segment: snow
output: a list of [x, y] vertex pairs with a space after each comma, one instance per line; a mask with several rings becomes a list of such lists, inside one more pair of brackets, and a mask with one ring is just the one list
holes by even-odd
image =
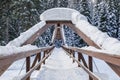
[[[89, 80], [88, 74], [82, 69], [83, 68], [78, 67], [77, 63], [74, 62], [73, 64], [73, 60], [64, 52], [62, 48], [55, 48], [52, 53], [50, 57], [48, 57], [48, 58], [45, 62], [45, 66], [43, 63], [40, 70], [36, 71], [33, 72], [31, 76], [31, 80]], [[12, 65], [9, 68], [0, 78], [0, 80], [20, 80], [20, 79], [25, 73], [25, 66], [24, 61], [26, 60], [24, 59], [21, 60], [16, 62]], [[101, 77], [102, 80], [109, 80], [106, 76], [106, 74], [103, 74], [104, 72], [100, 73], [96, 73], [97, 75]], [[24, 66], [21, 73], [19, 74], [21, 68], [24, 63]], [[112, 77], [113, 74], [110, 73], [109, 69], [107, 70], [111, 77]], [[101, 72], [104, 69], [108, 69], [106, 68], [102, 68]], [[34, 59], [34, 57], [33, 57], [31, 61], [35, 60]], [[120, 80], [116, 78], [115, 78], [115, 80]], [[114, 80], [112, 79], [114, 78], [110, 79], [110, 80]]]
[[66, 39], [64, 31], [64, 27], [62, 25], [61, 31], [62, 29], [62, 35], [65, 46], [66, 45], [65, 42], [66, 44]]
[[[89, 77], [87, 73], [80, 67], [79, 68], [76, 62], [73, 63], [73, 60], [64, 52], [62, 48], [55, 48], [52, 53], [50, 57], [45, 61], [45, 65], [42, 65], [41, 69], [42, 67], [42, 69], [39, 74], [38, 76], [39, 77], [35, 79], [37, 80], [89, 80]], [[108, 80], [107, 76], [105, 79], [103, 75], [104, 75], [103, 73], [97, 73], [100, 77], [102, 80]]]
[[[3, 74], [3, 75], [0, 76], [0, 80], [22, 80], [19, 78], [22, 78], [26, 72], [26, 64], [25, 66], [26, 62], [25, 58], [14, 62]], [[40, 70], [35, 70], [31, 75], [31, 80], [36, 80], [37, 75], [38, 77], [39, 71]], [[35, 56], [32, 56], [31, 59], [31, 64], [32, 66], [32, 62], [34, 61]]]
[[64, 52], [62, 48], [55, 48], [52, 53], [50, 57], [45, 61], [45, 65], [42, 65], [42, 69], [39, 74], [38, 78], [35, 80], [90, 80], [87, 78], [89, 78], [87, 73], [81, 68], [77, 67], [78, 66], [77, 63], [73, 63], [73, 60]]
[[77, 67], [77, 63], [75, 63], [73, 64], [71, 57], [70, 59], [68, 55], [66, 55], [66, 54], [63, 50], [62, 48], [55, 48], [54, 51], [53, 51], [51, 56], [46, 60], [46, 64], [45, 67], [48, 67], [52, 69], [67, 69]]
[[[104, 80], [120, 80], [120, 78], [108, 65], [103, 61], [99, 59], [94, 58], [94, 60], [100, 72], [98, 72], [96, 71], [98, 70], [93, 69], [95, 70], [93, 71], [98, 73], [96, 75], [100, 76], [99, 75], [99, 73], [103, 73], [100, 75], [104, 78], [107, 78]], [[103, 80], [103, 79], [102, 78], [102, 80]]]
[[[99, 30], [98, 29], [97, 27], [93, 26], [87, 21], [83, 19], [79, 19], [79, 21], [75, 16], [76, 22], [75, 20], [71, 21], [75, 23], [72, 23], [76, 25], [75, 26], [79, 29], [85, 34], [93, 41], [100, 47], [102, 47], [100, 48], [111, 52], [112, 53], [114, 53], [116, 55], [120, 55], [120, 41], [114, 38], [108, 36], [107, 33], [105, 33]], [[80, 14], [76, 13], [77, 16]], [[75, 15], [74, 13], [73, 15]]]
[[13, 54], [15, 54], [27, 51], [37, 49], [39, 48], [36, 46], [34, 46], [29, 44], [27, 45], [26, 45], [22, 47], [8, 46], [0, 46], [0, 57], [7, 56]]
[[26, 41], [34, 34], [46, 24], [45, 21], [42, 21], [38, 23], [32, 27], [28, 30], [20, 34], [21, 35], [17, 38], [16, 38], [8, 43], [7, 46], [14, 46], [19, 47], [20, 46]]
[[71, 21], [71, 17], [73, 12], [79, 13], [79, 12], [73, 9], [67, 8], [51, 8], [53, 9], [49, 9], [44, 12], [40, 15], [40, 20], [47, 21], [54, 21], [58, 20], [56, 21], [63, 20], [66, 21], [64, 20]]
[[95, 52], [99, 52], [105, 54], [115, 55], [115, 53], [111, 53], [111, 51], [106, 50], [98, 49], [92, 46], [87, 46], [80, 48], [86, 50], [87, 50]]
[[[104, 80], [120, 80], [119, 76], [104, 61], [96, 58], [93, 58], [93, 61], [94, 63], [93, 63], [93, 71], [94, 71], [94, 73], [98, 76], [99, 76], [99, 74], [102, 80], [103, 80], [104, 77]], [[88, 56], [83, 54], [84, 57], [86, 62], [88, 62]], [[96, 69], [97, 66], [98, 70]], [[98, 71], [99, 70], [99, 71]]]
[[77, 21], [78, 23], [78, 20], [83, 20], [88, 21], [86, 17], [78, 12], [73, 12], [71, 18], [73, 20], [71, 20], [74, 25]]
[[[98, 49], [95, 48], [91, 46], [82, 48], [82, 49], [95, 51], [109, 54], [116, 55], [120, 55], [120, 41], [117, 40], [117, 39], [109, 37], [106, 33], [104, 33], [97, 29], [97, 27], [93, 26], [88, 22], [86, 17], [82, 15], [77, 11], [73, 9], [65, 8], [53, 8], [46, 11], [40, 15], [40, 20], [41, 18], [42, 22], [40, 22], [25, 32], [23, 33], [17, 38], [7, 44], [7, 46], [0, 46], [0, 57], [1, 57], [17, 53], [30, 50], [39, 49], [35, 46], [29, 45], [22, 46], [24, 47], [18, 47], [20, 46], [35, 33], [40, 29], [46, 24], [45, 21], [54, 20], [64, 20], [72, 21], [73, 24], [84, 33], [100, 47], [102, 48], [102, 50]], [[69, 80], [88, 80], [88, 75], [82, 68], [78, 67], [77, 62], [73, 63], [73, 60], [67, 55], [65, 53], [62, 49], [63, 48], [55, 48], [51, 56], [46, 60], [45, 65], [42, 65], [42, 69], [39, 70], [41, 71], [35, 71], [32, 75], [33, 78], [30, 79], [34, 80]], [[19, 62], [14, 64], [7, 70], [9, 71], [4, 72], [7, 74], [0, 77], [0, 80], [15, 80], [20, 79], [20, 77], [25, 74], [25, 69], [23, 69], [21, 73], [22, 75], [17, 75], [16, 77], [16, 74], [18, 74], [20, 70], [20, 68], [18, 65], [22, 64], [24, 62]], [[120, 80], [118, 76], [116, 76], [114, 72], [107, 66], [101, 61], [96, 60], [98, 59], [94, 59], [96, 64], [100, 67], [100, 71], [103, 73], [105, 72], [108, 74], [110, 78], [108, 79], [113, 80]], [[98, 75], [103, 78], [101, 79], [104, 80], [108, 80], [106, 76], [107, 76], [106, 74], [102, 74], [102, 77], [100, 73], [95, 73]], [[17, 63], [17, 67], [15, 67], [16, 65]], [[105, 67], [102, 66], [104, 65]]]

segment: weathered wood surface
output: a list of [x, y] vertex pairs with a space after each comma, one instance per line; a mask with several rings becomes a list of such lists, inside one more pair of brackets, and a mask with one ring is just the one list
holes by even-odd
[[32, 50], [24, 52], [12, 54], [7, 56], [1, 57], [0, 58], [0, 75], [11, 65], [14, 61], [24, 58], [28, 57], [32, 55], [34, 55], [42, 51], [44, 51], [52, 48], [55, 46], [50, 46], [52, 47], [48, 47], [44, 48], [46, 47], [43, 48]]
[[[93, 41], [86, 35], [81, 31], [74, 24], [72, 24], [69, 22], [69, 23], [65, 23], [66, 26], [70, 27], [71, 29], [73, 29], [87, 44], [91, 46], [94, 46], [95, 48], [102, 49]], [[110, 64], [107, 63], [120, 76], [120, 72], [118, 72], [118, 68], [115, 68], [116, 67]], [[120, 69], [120, 67], [119, 68]], [[120, 71], [120, 70], [119, 70]]]
[[63, 48], [65, 51], [73, 60], [77, 62], [79, 66], [83, 68], [89, 75], [93, 80], [102, 80], [92, 72], [90, 70], [84, 66], [77, 60], [71, 55], [70, 56], [70, 52], [69, 52], [64, 48]]
[[49, 49], [51, 50], [46, 54], [44, 58], [42, 59], [41, 60], [38, 64], [31, 69], [23, 76], [21, 80], [25, 80], [31, 75], [33, 71], [37, 69], [46, 59], [50, 56], [52, 51], [53, 51], [54, 48], [51, 48], [53, 49]]

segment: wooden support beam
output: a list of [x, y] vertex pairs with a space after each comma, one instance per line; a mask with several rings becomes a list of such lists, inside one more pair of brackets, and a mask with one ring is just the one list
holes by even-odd
[[93, 42], [95, 41], [93, 41], [80, 30], [73, 24], [69, 23], [64, 24], [69, 27], [75, 31], [87, 44], [91, 46], [93, 46], [99, 49], [101, 48], [95, 43]]
[[35, 57], [35, 58], [32, 64], [31, 68], [33, 68], [37, 62], [39, 54], [39, 52]]
[[[54, 43], [57, 31], [57, 27], [55, 27], [52, 38], [52, 42], [51, 40], [52, 44]], [[55, 24], [55, 26], [56, 26], [56, 25]]]
[[32, 55], [34, 55], [42, 51], [46, 51], [45, 50], [53, 48], [55, 46], [51, 46], [51, 47], [44, 48], [44, 47], [39, 49], [31, 50], [23, 52], [11, 54], [11, 55], [0, 57], [0, 75], [2, 75], [7, 68], [15, 61], [20, 59], [28, 57]]
[[[99, 49], [102, 49], [93, 41], [86, 35], [81, 31], [73, 24], [69, 23], [64, 24], [69, 27], [75, 31], [87, 44], [91, 46], [93, 46]], [[114, 66], [110, 64], [106, 63], [117, 73], [120, 77], [120, 72], [117, 72], [117, 68], [114, 68]], [[111, 60], [112, 60], [112, 59], [111, 58]]]
[[[88, 59], [89, 69], [92, 73], [93, 72], [93, 68], [92, 57], [90, 56], [88, 56]], [[89, 76], [89, 80], [93, 80], [92, 77]]]
[[82, 60], [81, 56], [81, 55], [82, 54], [78, 53], [78, 61], [81, 62], [81, 58]]
[[30, 44], [34, 42], [44, 31], [45, 33], [45, 29], [46, 30], [54, 24], [47, 24], [44, 26], [34, 34], [33, 33], [33, 37], [32, 35], [27, 41], [25, 41], [22, 45]]
[[47, 24], [68, 24], [68, 23], [72, 24], [72, 22], [70, 21], [65, 21], [67, 20], [63, 21], [46, 21]]
[[10, 63], [5, 65], [0, 68], [0, 76], [5, 72], [12, 63], [13, 62]]
[[65, 34], [64, 33], [64, 28], [62, 23], [61, 26], [61, 30], [60, 28], [62, 38], [63, 44], [64, 45], [65, 45], [65, 41], [64, 38]]
[[[34, 34], [33, 33], [33, 37], [32, 35], [28, 40], [24, 42], [21, 46], [24, 45], [33, 43], [43, 32], [45, 32], [46, 29], [53, 25], [54, 24], [48, 24], [50, 23], [47, 24], [44, 26]], [[8, 65], [4, 66], [6, 67], [2, 69], [0, 67], [0, 75], [2, 75], [7, 68], [13, 63], [9, 62], [8, 61]], [[11, 61], [12, 61], [12, 60], [11, 59]], [[14, 63], [14, 60], [13, 61]]]
[[84, 66], [88, 68], [87, 63], [84, 58], [82, 54], [83, 53], [78, 52], [78, 54], [84, 65]]
[[118, 75], [120, 78], [120, 66], [113, 64], [106, 62]]
[[[41, 53], [38, 53], [38, 62], [40, 62], [41, 58]], [[36, 69], [39, 70], [41, 66], [40, 66]]]
[[[72, 55], [75, 59], [75, 53], [73, 49], [72, 51]], [[75, 62], [73, 59], [73, 64]]]
[[[44, 51], [43, 58], [45, 57], [46, 53], [46, 51]], [[45, 61], [43, 61], [43, 64], [45, 64]]]
[[[26, 57], [26, 74], [30, 69], [30, 57]], [[30, 80], [30, 75], [29, 77], [25, 80]]]
[[88, 56], [89, 70], [92, 72], [93, 72], [93, 60], [92, 62], [93, 58], [90, 56]]
[[38, 64], [28, 71], [21, 79], [21, 80], [25, 80], [31, 75], [33, 71], [37, 69], [47, 58], [48, 57], [49, 57], [54, 48], [54, 47], [51, 49], [50, 49], [49, 53], [43, 58], [41, 60]]
[[[97, 58], [105, 61], [120, 77], [120, 57], [117, 57], [113, 55], [107, 54], [109, 53], [104, 53], [90, 50], [85, 50], [80, 48], [74, 47], [69, 47], [68, 49], [74, 50], [81, 53], [85, 54], [89, 56]], [[62, 46], [66, 48], [68, 47]]]
[[89, 75], [93, 80], [102, 80], [92, 72], [87, 68], [84, 66], [77, 60], [71, 55], [69, 53], [65, 48], [63, 48], [70, 57], [77, 62], [79, 66], [83, 68]]

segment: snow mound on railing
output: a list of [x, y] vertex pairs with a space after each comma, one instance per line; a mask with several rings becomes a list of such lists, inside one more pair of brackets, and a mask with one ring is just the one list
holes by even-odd
[[45, 21], [42, 21], [38, 23], [32, 27], [28, 30], [20, 34], [21, 35], [17, 38], [16, 38], [8, 43], [7, 46], [14, 46], [19, 47], [20, 46], [26, 41], [34, 34], [46, 24]]
[[109, 51], [110, 51], [117, 54], [118, 55], [120, 55], [120, 41], [114, 38], [108, 36], [107, 33], [101, 31], [96, 27], [92, 25], [85, 19], [78, 18], [78, 16], [82, 16], [80, 14], [76, 13], [74, 13], [73, 16], [73, 22], [72, 20], [73, 24], [75, 24], [76, 27], [80, 30], [93, 41], [102, 49]]
[[26, 45], [22, 47], [8, 46], [0, 46], [0, 57], [7, 56], [13, 54], [15, 54], [27, 51], [32, 50], [39, 49], [37, 48], [39, 47], [35, 46], [29, 44], [27, 45]]
[[[60, 20], [65, 21], [72, 21], [72, 15], [73, 13], [77, 14], [75, 13], [80, 14], [77, 10], [72, 9], [68, 8], [51, 8], [53, 9], [49, 9], [44, 12], [40, 15], [40, 20], [47, 21], [62, 21]], [[84, 16], [82, 15], [81, 15], [82, 17]], [[79, 15], [79, 17], [80, 17], [80, 16]]]
[[109, 54], [115, 56], [116, 53], [110, 52], [112, 51], [98, 49], [92, 46], [86, 46], [79, 49], [82, 49], [87, 50], [95, 52], [97, 52], [105, 54]]

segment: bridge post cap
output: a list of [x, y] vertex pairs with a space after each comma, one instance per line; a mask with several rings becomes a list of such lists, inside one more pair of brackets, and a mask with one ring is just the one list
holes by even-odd
[[[79, 14], [79, 17], [78, 18], [82, 19], [80, 18], [83, 17], [85, 18], [85, 16], [84, 16], [77, 11], [78, 10], [67, 8], [52, 8], [50, 9], [49, 9], [43, 12], [40, 16], [40, 20], [45, 21], [72, 21], [73, 20], [72, 15], [76, 13], [77, 14]], [[73, 22], [76, 21], [75, 18]], [[76, 17], [78, 16], [74, 16]]]
[[72, 19], [71, 20], [73, 24], [75, 24], [79, 21], [81, 20], [88, 21], [86, 17], [78, 12], [73, 12], [71, 17]]

